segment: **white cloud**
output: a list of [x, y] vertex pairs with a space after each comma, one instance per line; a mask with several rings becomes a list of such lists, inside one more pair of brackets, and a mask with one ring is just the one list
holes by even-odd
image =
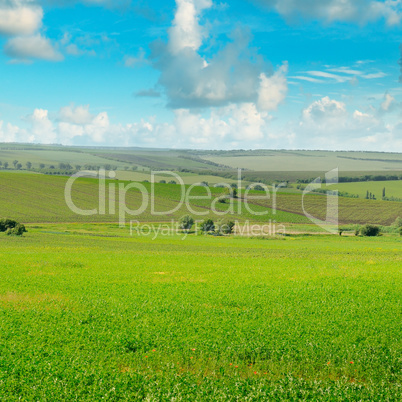
[[67, 145], [91, 145], [95, 144], [112, 146], [117, 143], [121, 146], [147, 146], [152, 145], [156, 147], [167, 146], [177, 148], [207, 148], [256, 147], [261, 146], [268, 141], [270, 118], [266, 112], [260, 112], [254, 103], [243, 103], [213, 109], [207, 114], [195, 113], [188, 109], [175, 109], [172, 123], [157, 123], [153, 117], [129, 124], [112, 123], [106, 111], [96, 114], [90, 113], [88, 106], [77, 106], [71, 105], [61, 108], [56, 114], [44, 109], [35, 109], [33, 113], [23, 119], [27, 127], [21, 128], [0, 122], [0, 141], [9, 142], [13, 141], [43, 143], [57, 143]]
[[332, 68], [328, 69], [328, 71], [345, 74], [357, 76], [359, 76], [363, 74], [362, 72], [358, 70], [354, 70], [350, 68], [346, 67], [340, 67], [338, 68]]
[[349, 111], [345, 103], [325, 97], [312, 103], [303, 110], [299, 121], [275, 129], [268, 113], [259, 111], [254, 103], [244, 103], [211, 109], [208, 113], [195, 112], [188, 109], [174, 109], [174, 120], [170, 123], [159, 123], [152, 117], [128, 124], [113, 123], [106, 112], [91, 114], [88, 106], [78, 106], [70, 105], [60, 109], [59, 113], [51, 113], [43, 109], [37, 109], [24, 119], [28, 127], [22, 128], [0, 121], [0, 141], [11, 142], [60, 143], [66, 145], [91, 145], [150, 146], [158, 147], [220, 149], [247, 148], [279, 148], [332, 149], [402, 151], [402, 122], [387, 126], [376, 111], [364, 112], [359, 110]]
[[261, 84], [258, 93], [258, 105], [259, 109], [264, 110], [276, 110], [279, 104], [285, 100], [288, 88], [287, 85], [286, 74], [288, 70], [287, 64], [284, 64], [281, 68], [270, 77], [267, 77], [263, 72], [260, 76]]
[[280, 14], [291, 19], [299, 18], [300, 16], [309, 18], [322, 20], [326, 22], [332, 22], [337, 21], [361, 24], [384, 19], [389, 26], [400, 24], [402, 13], [402, 6], [400, 0], [387, 0], [383, 1], [373, 0], [307, 0], [303, 1], [299, 0], [255, 0], [256, 2], [275, 10]]
[[199, 23], [199, 15], [202, 10], [212, 7], [212, 0], [176, 0], [177, 8], [172, 26], [169, 30], [169, 35], [170, 39], [169, 44], [169, 49], [171, 53], [176, 54], [187, 48], [197, 51], [200, 47], [205, 33]]
[[7, 35], [30, 35], [35, 33], [42, 25], [43, 11], [41, 7], [40, 7], [32, 1], [28, 0], [16, 0], [4, 1], [0, 5], [0, 34]]
[[4, 49], [6, 54], [11, 57], [24, 60], [29, 59], [40, 59], [50, 61], [60, 61], [64, 59], [63, 55], [54, 48], [50, 40], [38, 34], [31, 36], [20, 36], [10, 39], [6, 44]]
[[345, 82], [351, 79], [349, 78], [351, 77], [347, 77], [334, 74], [326, 72], [320, 71], [308, 71], [307, 74], [311, 75], [314, 77], [325, 78], [332, 79], [338, 82]]
[[387, 112], [391, 109], [395, 102], [395, 98], [390, 95], [391, 94], [386, 93], [384, 97], [384, 101], [382, 103], [380, 108], [382, 111]]
[[320, 100], [313, 102], [310, 106], [303, 110], [303, 115], [302, 124], [310, 124], [312, 125], [323, 126], [324, 129], [327, 124], [329, 129], [333, 122], [344, 118], [346, 114], [346, 107], [344, 103], [333, 100], [332, 101], [329, 97], [325, 97]]
[[17, 142], [27, 140], [28, 138], [26, 131], [21, 129], [20, 128], [9, 123], [5, 124], [4, 121], [0, 121], [0, 142]]
[[398, 135], [395, 130], [397, 126], [387, 125], [384, 122], [375, 110], [371, 112], [363, 112], [359, 110], [349, 111], [345, 103], [325, 97], [312, 103], [303, 110], [301, 118], [298, 124], [293, 124], [288, 128], [288, 132], [294, 134], [294, 147], [298, 148], [313, 149], [346, 150], [363, 150], [402, 151], [402, 141], [396, 139]]
[[159, 85], [164, 88], [168, 99], [168, 106], [177, 109], [184, 108], [223, 107], [231, 104], [254, 103], [264, 108], [276, 109], [278, 104], [286, 94], [286, 69], [282, 67], [274, 76], [273, 70], [254, 49], [250, 48], [250, 36], [247, 31], [239, 29], [232, 34], [231, 41], [217, 53], [208, 58], [204, 57], [200, 52], [201, 46], [205, 44], [206, 32], [199, 22], [200, 13], [213, 5], [211, 0], [176, 0], [177, 8], [172, 27], [169, 31], [169, 43], [156, 42], [152, 44], [151, 60], [154, 67], [160, 71]]
[[388, 75], [382, 72], [376, 72], [378, 73], [374, 73], [362, 75], [363, 78], [368, 79], [373, 79], [382, 78]]
[[366, 72], [352, 69], [348, 67], [343, 67], [335, 68], [327, 68], [327, 71], [306, 71], [301, 74], [307, 74], [308, 76], [304, 75], [300, 75], [289, 77], [294, 79], [306, 81], [314, 83], [327, 83], [333, 81], [339, 83], [343, 83], [347, 82], [353, 85], [357, 83], [359, 77], [366, 79], [377, 79], [382, 78], [388, 76], [383, 72], [379, 71], [373, 72]]
[[38, 142], [48, 144], [58, 143], [58, 138], [53, 122], [49, 119], [49, 115], [47, 110], [41, 109], [35, 109], [32, 115], [26, 116], [25, 120], [31, 124], [31, 135], [32, 142]]
[[63, 122], [80, 125], [88, 124], [92, 122], [94, 116], [90, 113], [89, 109], [89, 105], [81, 106], [77, 106], [75, 107], [73, 103], [72, 105], [63, 107], [60, 109], [58, 119]]
[[292, 76], [288, 78], [295, 79], [309, 82], [318, 83], [324, 83], [325, 81], [315, 78], [303, 76]]

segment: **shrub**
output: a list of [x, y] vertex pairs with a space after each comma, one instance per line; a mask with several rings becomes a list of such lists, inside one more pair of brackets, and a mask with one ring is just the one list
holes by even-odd
[[265, 191], [263, 187], [260, 185], [255, 185], [254, 188], [254, 190], [259, 191]]
[[192, 227], [194, 223], [194, 219], [190, 216], [188, 215], [186, 215], [182, 217], [179, 222], [179, 227], [183, 230], [190, 230]]
[[220, 222], [218, 225], [218, 233], [223, 234], [229, 234], [233, 233], [233, 230], [235, 226], [235, 224], [233, 221], [229, 221], [227, 222]]
[[1, 219], [0, 222], [0, 232], [4, 232], [8, 230], [8, 229], [12, 229], [15, 228], [18, 224], [18, 222], [14, 220], [10, 219]]
[[6, 233], [8, 235], [21, 236], [24, 234], [22, 233], [28, 232], [23, 224], [18, 224], [13, 228], [9, 228]]
[[212, 219], [205, 219], [201, 224], [200, 228], [202, 232], [207, 232], [205, 233], [212, 232], [215, 230], [215, 225]]
[[360, 229], [360, 234], [363, 236], [370, 236], [368, 237], [378, 236], [380, 233], [380, 229], [378, 226], [372, 225], [367, 224]]

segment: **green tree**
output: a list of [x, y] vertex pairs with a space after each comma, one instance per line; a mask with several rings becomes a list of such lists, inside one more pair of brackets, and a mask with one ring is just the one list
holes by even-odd
[[380, 234], [380, 229], [379, 227], [374, 225], [367, 224], [360, 228], [360, 233], [362, 236], [366, 236], [370, 237], [379, 236]]
[[386, 191], [384, 186], [382, 194], [382, 198], [385, 198], [386, 196]]
[[19, 223], [13, 228], [11, 228], [7, 230], [6, 234], [9, 235], [17, 236], [21, 236], [27, 231], [24, 225]]
[[28, 170], [32, 168], [32, 164], [29, 160], [27, 163], [26, 161], [26, 165]]
[[9, 229], [15, 228], [19, 223], [17, 221], [7, 218], [5, 219], [0, 219], [0, 232], [4, 232]]
[[202, 232], [207, 233], [216, 231], [215, 230], [215, 225], [212, 219], [205, 219], [201, 224], [200, 228]]
[[9, 163], [7, 162], [4, 163], [4, 168], [7, 169], [9, 165]]
[[22, 164], [21, 163], [17, 163], [16, 168], [16, 169], [20, 170], [22, 168]]
[[45, 168], [45, 164], [44, 163], [40, 163], [39, 167], [40, 165], [40, 169], [44, 169]]
[[222, 221], [218, 223], [218, 233], [221, 234], [232, 234], [235, 226], [235, 222], [231, 221]]
[[179, 219], [179, 225], [180, 229], [184, 230], [188, 230], [187, 231], [191, 229], [194, 223], [194, 220], [191, 216], [187, 215], [186, 215]]
[[15, 160], [12, 162], [14, 166], [15, 169], [17, 164], [18, 164], [18, 160]]

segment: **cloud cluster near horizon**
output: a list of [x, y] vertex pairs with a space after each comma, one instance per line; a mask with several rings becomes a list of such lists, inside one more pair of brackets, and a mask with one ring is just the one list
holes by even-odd
[[291, 21], [302, 17], [320, 20], [329, 23], [337, 21], [355, 23], [360, 25], [379, 20], [384, 19], [387, 25], [391, 26], [400, 24], [402, 16], [402, 5], [400, 0], [387, 0], [383, 1], [373, 0], [275, 0], [253, 0], [256, 2], [276, 11]]
[[[280, 144], [292, 149], [303, 148], [326, 149], [330, 150], [353, 149], [358, 150], [363, 143], [366, 150], [379, 151], [389, 151], [402, 149], [402, 124], [398, 123], [391, 125], [384, 123], [382, 116], [395, 102], [394, 98], [385, 93], [382, 101], [372, 113], [367, 113], [357, 110], [349, 111], [345, 103], [326, 97], [313, 102], [303, 109], [300, 119], [291, 123], [286, 129], [279, 133], [272, 132], [269, 120], [259, 112], [254, 104], [248, 103], [214, 109], [205, 116], [185, 109], [174, 110], [174, 119], [172, 123], [160, 123], [153, 117], [124, 125], [112, 122], [106, 110], [97, 114], [91, 113], [89, 105], [68, 105], [55, 112], [42, 109], [37, 109], [23, 119], [28, 125], [27, 129], [0, 121], [0, 142], [22, 142], [73, 145], [136, 146], [157, 146], [163, 141], [170, 140], [175, 142], [176, 148], [219, 149], [244, 148], [275, 148]], [[321, 135], [324, 130], [326, 135]]]

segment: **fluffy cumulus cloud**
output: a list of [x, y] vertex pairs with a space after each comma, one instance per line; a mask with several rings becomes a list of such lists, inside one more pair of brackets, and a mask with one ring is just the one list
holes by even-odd
[[[325, 97], [312, 103], [302, 111], [301, 121], [290, 129], [296, 137], [295, 147], [300, 147], [312, 149], [330, 149], [334, 150], [349, 149], [358, 149], [393, 151], [402, 149], [402, 138], [400, 133], [397, 128], [399, 124], [393, 125], [386, 125], [374, 108], [371, 112], [364, 112], [357, 110], [352, 111], [348, 110], [347, 105], [342, 102]], [[391, 99], [386, 97], [381, 107], [385, 104], [391, 104]]]
[[21, 61], [26, 62], [35, 59], [40, 59], [50, 61], [59, 61], [63, 59], [61, 53], [57, 51], [51, 41], [39, 32], [42, 26], [43, 10], [34, 0], [4, 0], [0, 5], [0, 35], [5, 35], [9, 37], [4, 48], [5, 53], [12, 58], [15, 63]]
[[174, 109], [174, 119], [169, 123], [159, 123], [154, 117], [127, 124], [112, 123], [106, 111], [96, 114], [91, 113], [88, 106], [69, 105], [56, 112], [38, 109], [24, 119], [25, 127], [19, 127], [0, 120], [0, 142], [12, 142], [55, 143], [68, 145], [143, 146], [173, 146], [181, 148], [221, 149], [275, 147], [279, 148], [332, 149], [359, 149], [391, 151], [402, 151], [402, 123], [400, 119], [393, 125], [385, 124], [374, 108], [372, 112], [364, 112], [357, 110], [349, 110], [345, 103], [325, 97], [312, 103], [303, 110], [299, 121], [273, 130], [270, 124], [270, 118], [267, 112], [260, 111], [253, 102], [234, 104], [219, 108], [212, 108], [207, 114], [186, 109]]
[[58, 61], [63, 60], [63, 55], [54, 48], [50, 40], [37, 33], [36, 35], [25, 37], [19, 37], [11, 38], [6, 44], [4, 50], [7, 55], [17, 60], [21, 60], [40, 59], [50, 61]]
[[266, 135], [267, 127], [267, 117], [266, 113], [258, 111], [255, 104], [251, 103], [244, 103], [237, 105], [232, 104], [226, 107], [213, 110], [206, 116], [191, 112], [187, 109], [179, 109], [175, 111], [175, 118], [173, 129], [176, 133], [176, 138], [184, 145], [190, 145], [203, 148], [208, 147], [218, 148], [221, 147], [227, 148], [228, 146], [235, 147], [241, 145], [263, 143]]
[[176, 0], [177, 8], [172, 26], [169, 30], [169, 38], [168, 43], [158, 42], [152, 44], [151, 60], [154, 67], [160, 71], [159, 85], [164, 88], [170, 107], [176, 109], [186, 108], [223, 107], [233, 104], [253, 103], [265, 110], [274, 110], [285, 97], [287, 91], [286, 76], [286, 67], [282, 67], [275, 74], [272, 69], [254, 49], [250, 48], [250, 35], [242, 30], [238, 30], [233, 33], [228, 44], [215, 54], [207, 57], [199, 50], [207, 43], [208, 33], [205, 27], [199, 23], [202, 12], [213, 6], [211, 0]]
[[52, 144], [57, 143], [58, 138], [54, 128], [53, 122], [49, 118], [49, 114], [47, 110], [41, 109], [35, 109], [32, 115], [27, 116], [25, 119], [31, 125], [30, 130], [29, 138], [31, 142], [39, 142], [47, 144]]
[[4, 121], [0, 120], [0, 141], [3, 142], [15, 142], [26, 141], [31, 142], [33, 138], [24, 130], [20, 128], [9, 123], [5, 123]]
[[177, 9], [173, 23], [173, 25], [169, 30], [170, 41], [169, 44], [169, 49], [173, 54], [177, 54], [181, 51], [188, 48], [197, 51], [201, 46], [203, 39], [207, 34], [199, 24], [199, 16], [202, 11], [211, 7], [213, 2], [210, 0], [176, 0], [177, 5]]
[[296, 18], [300, 16], [332, 22], [334, 21], [351, 22], [360, 24], [374, 21], [384, 19], [388, 25], [396, 25], [400, 23], [402, 15], [402, 5], [400, 0], [387, 0], [383, 1], [375, 0], [277, 0], [256, 0], [254, 1], [276, 11], [287, 18]]
[[3, 0], [0, 4], [0, 34], [7, 35], [29, 35], [35, 33], [42, 25], [43, 12], [42, 8], [30, 0]]
[[90, 113], [89, 109], [89, 105], [81, 106], [76, 106], [73, 104], [68, 106], [62, 107], [59, 112], [59, 120], [65, 123], [69, 123], [73, 124], [82, 125], [88, 124], [92, 121], [94, 116]]
[[268, 116], [265, 112], [260, 112], [254, 103], [243, 103], [214, 109], [207, 114], [195, 113], [185, 109], [175, 109], [172, 123], [158, 123], [153, 117], [129, 124], [120, 124], [111, 122], [107, 112], [92, 114], [88, 105], [84, 106], [68, 105], [53, 113], [43, 109], [35, 109], [33, 113], [23, 119], [26, 127], [22, 128], [0, 121], [0, 142], [10, 142], [14, 141], [53, 144], [57, 143], [68, 145], [87, 145], [91, 144], [129, 146], [161, 146], [161, 144], [173, 144], [177, 147], [207, 148], [224, 148], [242, 146], [261, 145], [266, 137]]

